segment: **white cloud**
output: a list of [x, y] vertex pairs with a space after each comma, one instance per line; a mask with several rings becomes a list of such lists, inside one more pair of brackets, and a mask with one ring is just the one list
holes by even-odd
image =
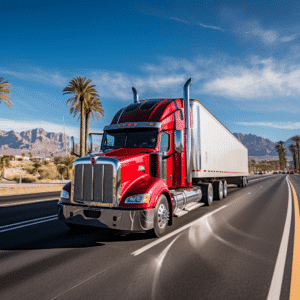
[[185, 20], [175, 17], [169, 17], [169, 19], [171, 19], [175, 21], [189, 25], [196, 25], [201, 27], [206, 28], [222, 31], [224, 31], [223, 29], [217, 26], [212, 25], [208, 25], [197, 21], [189, 21]]
[[262, 60], [260, 64], [252, 62], [252, 65], [248, 66], [227, 66], [228, 70], [222, 69], [218, 78], [208, 81], [204, 86], [204, 91], [209, 94], [220, 95], [225, 97], [249, 99], [258, 98], [264, 99], [269, 97], [294, 97], [300, 95], [300, 64], [289, 64], [282, 62], [277, 62], [274, 60], [270, 59], [268, 60]]
[[285, 122], [280, 123], [268, 122], [236, 122], [235, 124], [239, 125], [248, 126], [257, 126], [262, 127], [260, 126], [266, 127], [278, 129], [287, 129], [291, 130], [300, 129], [300, 122], [289, 122], [283, 123]]
[[284, 36], [280, 38], [282, 42], [289, 42], [295, 40], [299, 34], [293, 34], [295, 35], [288, 36]]
[[278, 40], [279, 36], [278, 32], [273, 30], [265, 30], [257, 28], [256, 28], [251, 31], [251, 33], [255, 36], [256, 36], [260, 37], [263, 43], [268, 44], [272, 44]]
[[[139, 70], [140, 75], [134, 75], [118, 72], [84, 71], [82, 76], [92, 79], [92, 83], [95, 84], [101, 98], [120, 100], [127, 101], [131, 101], [133, 96], [131, 89], [132, 86], [136, 87], [139, 93], [141, 99], [160, 97], [182, 97], [182, 85], [191, 76], [193, 80], [193, 87], [192, 92], [195, 97], [205, 94], [225, 97], [234, 100], [252, 99], [260, 100], [283, 97], [288, 97], [293, 98], [292, 102], [299, 101], [295, 98], [300, 95], [300, 65], [298, 57], [289, 57], [280, 61], [273, 58], [261, 58], [257, 56], [238, 62], [238, 61], [220, 54], [215, 56], [205, 57], [200, 56], [191, 60], [166, 57], [160, 59], [156, 65], [147, 65]], [[68, 82], [62, 74], [58, 73], [55, 76], [52, 74], [60, 83], [59, 89]], [[30, 80], [39, 80], [48, 76], [51, 72], [40, 70], [40, 74], [44, 76], [33, 76]], [[43, 99], [50, 100], [52, 96], [47, 98], [44, 94]], [[26, 76], [22, 73], [17, 73], [19, 77]], [[37, 97], [43, 96], [40, 93]]]
[[290, 42], [296, 39], [298, 35], [299, 34], [294, 34], [290, 36], [280, 36], [279, 32], [275, 30], [268, 30], [259, 28], [255, 28], [249, 32], [251, 33], [251, 34], [260, 38], [262, 42], [266, 45], [272, 45], [276, 43], [281, 43]]
[[[12, 130], [16, 132], [20, 132], [30, 130], [37, 128], [43, 128], [46, 132], [63, 133], [64, 129], [63, 125], [44, 121], [40, 120], [33, 120], [29, 121], [19, 120], [12, 120], [0, 118], [0, 127], [2, 131], [10, 131]], [[65, 131], [66, 135], [70, 136], [74, 136], [75, 138], [79, 138], [80, 131], [79, 127], [65, 126]], [[90, 129], [90, 132], [101, 132], [103, 131], [92, 129]]]
[[21, 70], [9, 70], [4, 68], [0, 68], [0, 72], [2, 75], [9, 75], [15, 77], [19, 79], [28, 81], [32, 81], [52, 86], [63, 87], [64, 87], [68, 84], [68, 79], [60, 73], [58, 71], [54, 72], [50, 72], [39, 68], [30, 67], [26, 66], [28, 67], [22, 67]]
[[133, 95], [130, 87], [136, 87], [141, 96], [143, 97], [143, 94], [150, 94], [161, 93], [167, 90], [174, 88], [183, 83], [187, 78], [186, 76], [179, 74], [169, 74], [171, 75], [163, 74], [153, 74], [149, 73], [143, 76], [132, 76], [120, 73], [99, 72], [95, 72], [90, 75], [95, 85], [96, 83], [97, 89], [101, 97], [114, 98], [120, 100], [127, 100], [132, 99]]

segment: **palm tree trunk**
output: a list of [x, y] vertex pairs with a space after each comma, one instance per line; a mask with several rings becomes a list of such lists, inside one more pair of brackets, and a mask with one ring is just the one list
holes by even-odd
[[84, 117], [84, 98], [82, 97], [80, 97], [81, 105], [81, 113], [80, 130], [80, 154], [79, 152], [80, 157], [84, 156], [85, 155], [84, 148]]
[[294, 170], [298, 169], [297, 168], [297, 155], [296, 151], [293, 151], [292, 153], [294, 166]]
[[88, 139], [89, 128], [90, 112], [89, 112], [85, 114], [85, 147], [87, 153], [88, 148], [87, 137]]
[[298, 153], [298, 169], [297, 169], [299, 173], [300, 171], [300, 143], [297, 143]]

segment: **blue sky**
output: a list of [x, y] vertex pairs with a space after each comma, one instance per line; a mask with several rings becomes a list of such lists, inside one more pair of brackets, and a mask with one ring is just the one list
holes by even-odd
[[91, 78], [100, 96], [106, 115], [99, 121], [90, 122], [91, 131], [101, 131], [105, 125], [109, 124], [116, 112], [133, 101], [131, 87], [135, 85], [141, 99], [160, 97], [182, 97], [183, 83], [192, 76], [191, 97], [199, 100], [232, 132], [252, 133], [274, 141], [285, 140], [300, 133], [300, 4], [296, 2], [277, 1], [273, 2], [249, 1], [240, 2], [234, 1], [123, 1], [71, 1], [59, 0], [30, 1], [0, 0], [0, 28], [0, 76], [12, 83], [11, 100], [14, 106], [10, 109], [1, 102], [0, 129], [20, 131], [41, 127], [50, 132], [62, 132], [64, 119], [67, 134], [79, 137], [79, 124], [66, 105], [68, 96], [62, 94], [63, 89], [73, 77], [80, 76]]

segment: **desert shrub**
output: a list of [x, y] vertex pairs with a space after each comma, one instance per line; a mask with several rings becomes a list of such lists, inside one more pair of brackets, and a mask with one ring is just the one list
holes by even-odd
[[59, 172], [58, 172], [56, 167], [52, 165], [46, 165], [48, 166], [43, 166], [38, 169], [38, 172], [40, 176], [39, 179], [48, 179], [53, 180], [60, 179], [60, 177]]
[[35, 171], [35, 169], [31, 167], [24, 167], [23, 170], [24, 170], [29, 174], [34, 175]]
[[[26, 183], [35, 182], [37, 181], [36, 177], [29, 175], [25, 175], [27, 176], [22, 176], [22, 183]], [[15, 175], [10, 179], [17, 182], [21, 181], [20, 180], [20, 175]]]
[[62, 160], [63, 160], [62, 156], [56, 156], [56, 158], [55, 156], [53, 160], [55, 165], [62, 164]]
[[57, 171], [60, 175], [60, 179], [61, 177], [62, 176], [64, 177], [62, 178], [67, 178], [67, 170], [66, 166], [62, 165], [57, 165], [57, 167], [56, 165]]

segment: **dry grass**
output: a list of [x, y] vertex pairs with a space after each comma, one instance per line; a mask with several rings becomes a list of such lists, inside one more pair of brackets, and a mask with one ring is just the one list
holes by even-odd
[[13, 195], [18, 194], [37, 193], [46, 192], [57, 191], [61, 191], [64, 184], [60, 184], [58, 185], [45, 186], [25, 187], [12, 187], [0, 188], [0, 195]]

